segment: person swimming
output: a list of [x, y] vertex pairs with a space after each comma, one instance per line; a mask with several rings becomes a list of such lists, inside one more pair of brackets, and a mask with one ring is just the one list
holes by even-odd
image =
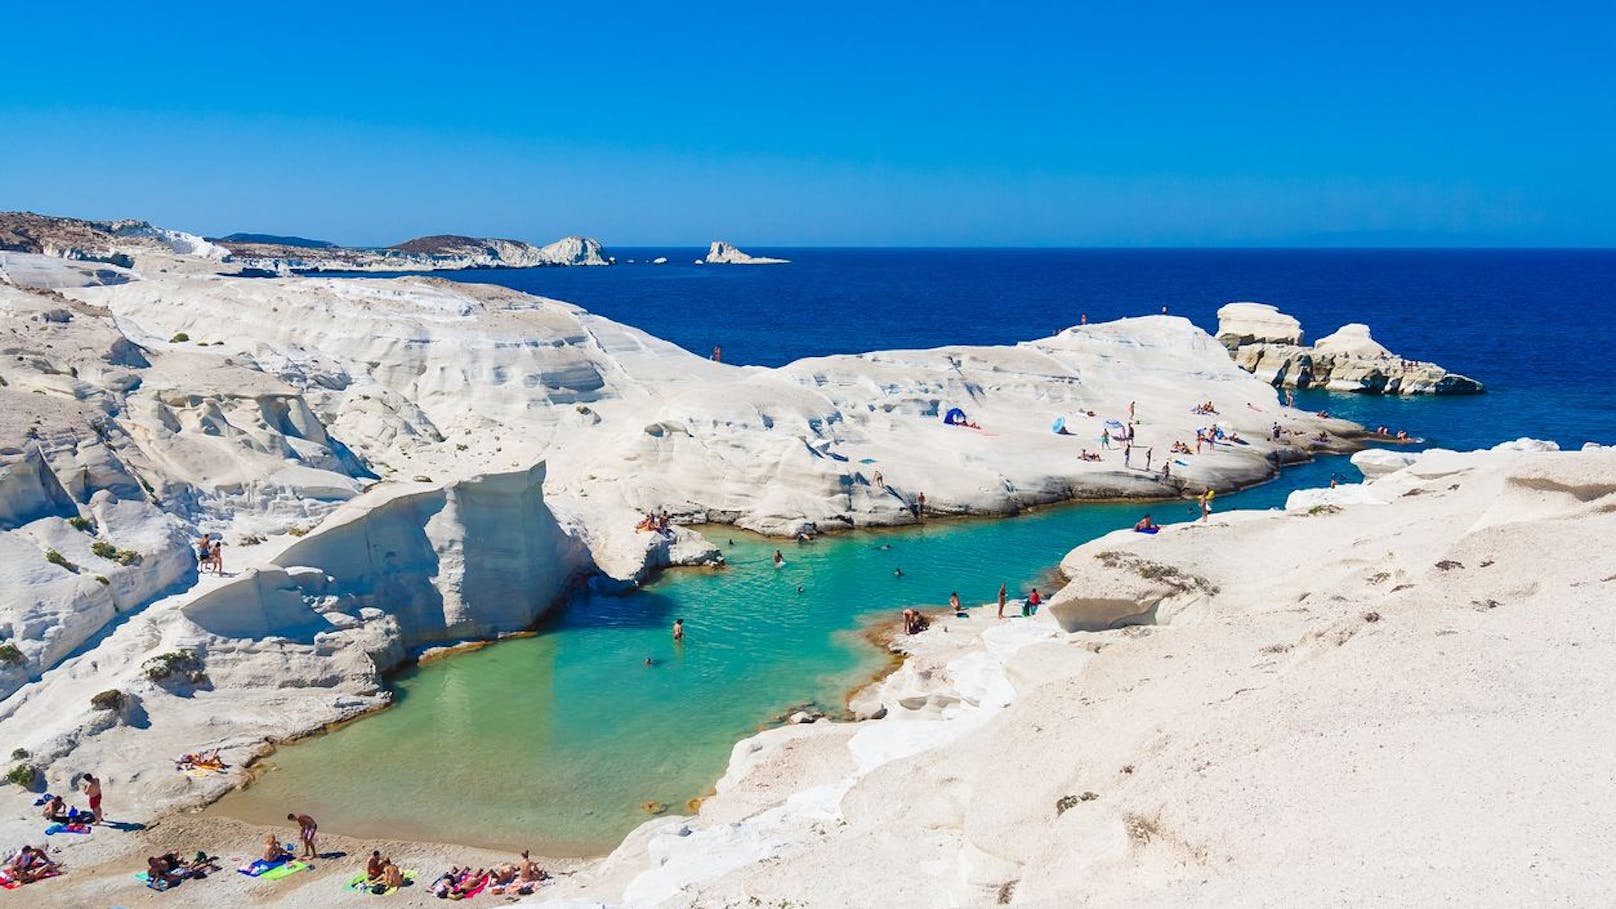
[[672, 629], [672, 636], [675, 641], [682, 641], [684, 638], [684, 632], [683, 619], [679, 618], [675, 620]]
[[774, 554], [773, 559], [773, 563], [776, 568], [784, 567], [785, 561], [782, 550], [777, 549]]

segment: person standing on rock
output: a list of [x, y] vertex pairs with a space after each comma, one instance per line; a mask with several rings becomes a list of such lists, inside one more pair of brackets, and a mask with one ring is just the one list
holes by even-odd
[[1146, 463], [1145, 468], [1148, 472], [1151, 468], [1151, 464], [1153, 456], [1153, 447], [1147, 447], [1146, 452]]
[[720, 346], [715, 345], [712, 350], [711, 359], [715, 362], [722, 363], [722, 351]]
[[103, 793], [101, 781], [91, 773], [86, 772], [82, 775], [85, 786], [84, 790], [92, 817], [92, 823], [97, 824], [102, 823], [103, 817], [102, 803]]
[[313, 818], [307, 814], [289, 813], [286, 819], [296, 822], [299, 827], [299, 838], [303, 848], [303, 857], [311, 859], [316, 858], [316, 842], [317, 824]]
[[1131, 457], [1132, 447], [1131, 442], [1124, 444], [1124, 462], [1125, 468], [1131, 468]]
[[951, 592], [949, 603], [951, 609], [958, 617], [962, 612], [962, 608], [958, 593], [957, 592]]
[[997, 615], [999, 619], [1004, 619], [1004, 610], [1007, 603], [1007, 586], [1002, 582], [997, 595]]

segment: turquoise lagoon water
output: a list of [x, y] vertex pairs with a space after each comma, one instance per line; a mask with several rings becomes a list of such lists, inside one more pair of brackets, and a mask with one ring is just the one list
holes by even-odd
[[[811, 701], [830, 709], [886, 663], [886, 656], [866, 640], [862, 630], [875, 621], [894, 621], [904, 606], [941, 607], [955, 590], [968, 605], [990, 602], [1003, 582], [1015, 597], [1048, 582], [1061, 557], [1076, 545], [1132, 523], [1146, 510], [1162, 521], [1190, 520], [1195, 515], [1190, 502], [1064, 505], [1005, 520], [955, 520], [899, 530], [842, 534], [808, 544], [779, 543], [717, 526], [706, 529], [725, 552], [729, 568], [676, 570], [630, 595], [581, 594], [535, 637], [514, 640], [425, 665], [396, 678], [397, 705], [330, 734], [279, 750], [258, 782], [215, 806], [221, 814], [276, 824], [292, 809], [313, 813], [326, 830], [360, 836], [423, 839], [581, 855], [604, 853], [649, 816], [644, 803], [662, 803], [677, 813], [712, 789], [735, 743], [795, 706]], [[1218, 500], [1230, 508], [1278, 507], [1291, 489], [1328, 484], [1331, 474], [1358, 476], [1344, 459], [1334, 458], [1286, 469], [1279, 480]], [[675, 645], [668, 630], [675, 618], [684, 618], [688, 640]], [[784, 550], [786, 567], [771, 564], [775, 548]]]

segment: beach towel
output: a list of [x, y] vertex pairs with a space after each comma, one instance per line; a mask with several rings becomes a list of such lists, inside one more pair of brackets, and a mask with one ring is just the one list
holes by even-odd
[[44, 805], [55, 797], [50, 793], [44, 793], [33, 802], [34, 807], [39, 807]]
[[461, 894], [450, 893], [448, 899], [466, 899], [474, 897], [480, 893], [487, 886], [490, 876], [485, 874], [474, 887], [469, 888]]
[[61, 833], [65, 833], [87, 835], [92, 833], [92, 829], [89, 825], [70, 822], [66, 824], [60, 823], [53, 824], [46, 828], [44, 832], [47, 835], [53, 835]]
[[296, 860], [287, 862], [263, 872], [256, 876], [263, 880], [272, 881], [277, 881], [301, 871], [311, 870], [311, 866]]
[[170, 884], [160, 881], [154, 881], [150, 878], [149, 872], [139, 872], [134, 875], [136, 879], [141, 881], [149, 888], [159, 892], [163, 892], [175, 885]]
[[292, 861], [288, 859], [282, 859], [272, 862], [259, 859], [237, 868], [238, 872], [251, 877], [261, 877], [271, 872], [280, 869]]

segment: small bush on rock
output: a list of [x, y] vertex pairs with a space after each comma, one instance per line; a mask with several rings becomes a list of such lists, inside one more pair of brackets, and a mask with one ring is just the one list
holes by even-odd
[[29, 764], [23, 763], [15, 766], [7, 773], [6, 778], [9, 783], [25, 788], [31, 788], [35, 783], [38, 776], [38, 770]]
[[46, 560], [52, 564], [62, 567], [71, 572], [77, 573], [78, 567], [63, 556], [57, 551], [53, 549], [48, 549], [45, 555]]
[[25, 748], [18, 748], [13, 751], [11, 756], [13, 760], [25, 760], [31, 755]]
[[143, 667], [144, 672], [149, 681], [160, 682], [174, 676], [180, 675], [194, 679], [200, 677], [203, 667], [203, 661], [195, 652], [187, 650], [177, 650], [157, 656], [146, 662]]
[[76, 530], [83, 532], [89, 532], [93, 525], [89, 520], [81, 516], [75, 516], [68, 519], [68, 524]]
[[115, 558], [117, 554], [117, 548], [109, 542], [98, 540], [92, 544], [91, 550], [94, 555], [104, 559], [111, 560]]
[[185, 332], [178, 332], [170, 338], [170, 343], [183, 343], [189, 341], [190, 339], [189, 335]]
[[96, 581], [104, 586], [109, 585], [110, 581], [106, 576], [102, 575], [98, 575], [94, 577]]
[[121, 565], [128, 566], [141, 564], [143, 557], [139, 552], [128, 549], [117, 549], [115, 555], [115, 560]]
[[8, 641], [0, 644], [0, 663], [4, 663], [10, 665], [16, 665], [24, 662], [25, 657], [14, 643]]
[[94, 695], [91, 699], [91, 705], [94, 709], [113, 711], [120, 710], [126, 701], [124, 693], [116, 689], [109, 689]]

